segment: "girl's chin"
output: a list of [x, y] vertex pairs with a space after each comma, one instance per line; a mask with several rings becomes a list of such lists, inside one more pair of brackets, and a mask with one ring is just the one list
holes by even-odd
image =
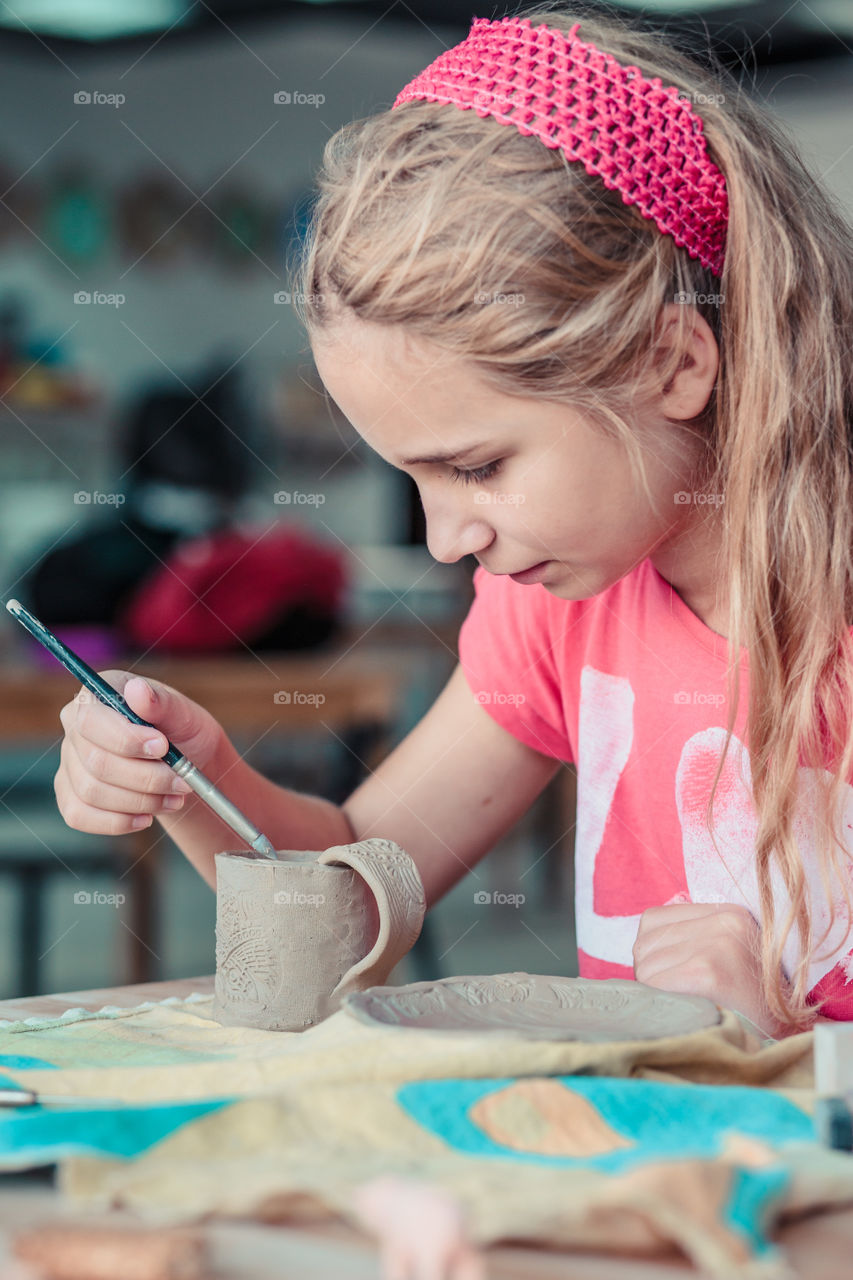
[[586, 570], [582, 575], [563, 565], [560, 570], [550, 574], [548, 580], [541, 584], [548, 592], [558, 598], [575, 601], [586, 600], [600, 594], [614, 584], [616, 579], [595, 576]]

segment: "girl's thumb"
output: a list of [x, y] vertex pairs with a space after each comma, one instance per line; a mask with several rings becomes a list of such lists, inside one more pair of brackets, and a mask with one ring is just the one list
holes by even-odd
[[176, 744], [189, 742], [203, 727], [203, 714], [199, 708], [178, 691], [169, 686], [150, 681], [142, 676], [133, 676], [125, 685], [123, 694], [128, 705], [135, 713], [155, 726], [162, 736]]
[[[123, 691], [124, 698], [131, 710], [144, 719], [156, 725], [160, 734], [167, 740], [173, 730], [168, 723], [170, 716], [169, 700], [161, 695], [147, 679], [136, 676], [127, 682]], [[163, 750], [167, 749], [164, 745]]]
[[157, 692], [147, 679], [135, 675], [127, 683], [123, 691], [123, 695], [129, 706], [138, 714], [149, 718], [148, 713], [153, 713], [161, 701]]

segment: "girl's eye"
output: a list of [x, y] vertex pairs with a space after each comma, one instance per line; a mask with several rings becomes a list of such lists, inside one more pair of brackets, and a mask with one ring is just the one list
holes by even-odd
[[502, 463], [498, 460], [477, 468], [465, 470], [454, 467], [451, 468], [452, 472], [451, 480], [455, 481], [460, 479], [465, 483], [482, 483], [496, 475]]

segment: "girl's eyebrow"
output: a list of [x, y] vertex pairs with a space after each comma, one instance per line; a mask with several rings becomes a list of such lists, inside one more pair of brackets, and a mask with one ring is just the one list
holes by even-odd
[[463, 461], [484, 451], [490, 446], [485, 442], [481, 444], [469, 446], [462, 449], [416, 458], [402, 459], [400, 466], [409, 466], [431, 464], [437, 464]]

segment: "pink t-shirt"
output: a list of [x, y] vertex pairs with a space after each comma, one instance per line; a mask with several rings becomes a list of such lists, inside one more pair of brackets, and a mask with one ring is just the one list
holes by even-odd
[[[714, 803], [714, 827], [719, 855], [705, 824], [705, 808], [725, 738], [727, 641], [708, 628], [647, 559], [613, 586], [588, 600], [566, 601], [551, 595], [542, 585], [524, 586], [479, 568], [474, 573], [475, 598], [460, 631], [458, 655], [470, 687], [487, 712], [512, 735], [544, 755], [576, 764], [578, 777], [575, 853], [576, 918], [580, 976], [633, 978], [632, 950], [643, 910], [675, 901], [745, 904], [759, 923], [761, 915], [754, 861], [755, 813], [751, 799], [749, 755], [743, 743], [749, 691], [747, 651], [742, 651], [739, 711]], [[843, 894], [839, 887], [836, 924], [810, 966], [811, 999], [832, 996], [821, 1015], [853, 1021], [853, 936], [848, 934]], [[802, 840], [815, 938], [819, 938], [830, 917], [815, 855], [807, 839]], [[807, 820], [814, 782], [811, 769], [799, 769], [798, 813]], [[801, 953], [796, 925], [789, 935], [782, 962], [790, 975]], [[784, 921], [790, 899], [781, 883], [775, 886], [775, 919]], [[848, 787], [844, 830], [853, 829], [853, 788]]]

